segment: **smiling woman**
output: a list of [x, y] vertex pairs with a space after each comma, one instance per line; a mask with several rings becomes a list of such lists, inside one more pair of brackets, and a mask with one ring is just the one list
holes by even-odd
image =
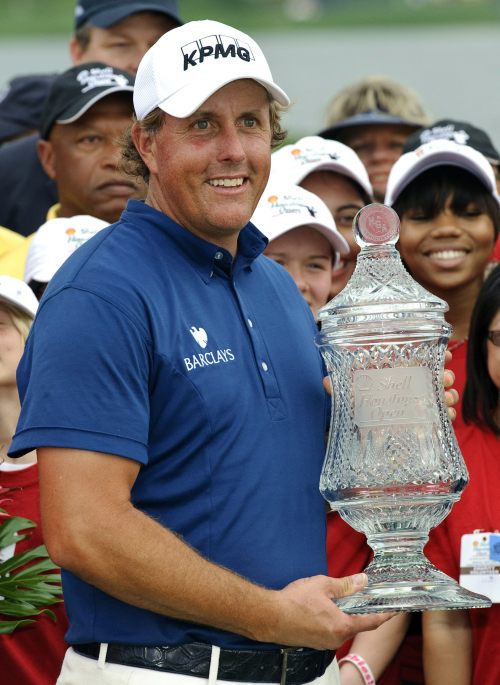
[[[455, 388], [462, 398], [465, 381], [465, 364], [471, 315], [484, 280], [485, 270], [491, 259], [500, 224], [500, 199], [497, 193], [495, 178], [490, 164], [482, 154], [471, 147], [446, 140], [435, 140], [403, 155], [393, 167], [389, 178], [385, 203], [393, 206], [401, 218], [401, 229], [399, 247], [403, 260], [414, 278], [430, 291], [445, 300], [450, 306], [446, 318], [454, 328], [450, 347], [453, 351], [453, 361], [450, 367], [456, 375]], [[457, 418], [454, 424], [455, 428], [461, 427], [461, 407], [457, 405]]]

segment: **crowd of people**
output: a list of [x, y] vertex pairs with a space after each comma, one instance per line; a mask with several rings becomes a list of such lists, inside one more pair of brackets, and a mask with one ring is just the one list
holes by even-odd
[[[500, 368], [500, 156], [488, 134], [471, 123], [450, 118], [433, 121], [414, 92], [385, 77], [369, 77], [338, 92], [332, 99], [325, 128], [290, 142], [280, 120], [290, 100], [276, 82], [259, 44], [238, 28], [207, 20], [183, 23], [175, 0], [78, 0], [69, 48], [73, 66], [60, 74], [16, 76], [0, 106], [0, 481], [7, 515], [23, 515], [38, 525], [23, 541], [0, 552], [0, 561], [43, 541], [61, 570], [65, 604], [57, 604], [55, 621], [46, 615], [0, 638], [1, 681], [6, 685], [193, 684], [201, 680], [292, 685], [498, 685], [500, 672], [495, 640], [500, 626], [499, 548]], [[359, 249], [351, 229], [357, 211], [373, 201], [392, 206], [400, 218], [399, 252], [412, 278], [448, 304], [447, 320], [452, 326], [445, 397], [471, 481], [461, 499], [429, 537], [426, 553], [436, 566], [464, 585], [467, 549], [488, 549], [492, 580], [478, 589], [494, 601], [491, 609], [356, 615], [343, 613], [333, 601], [366, 587], [365, 568], [373, 555], [363, 536], [326, 508], [318, 487], [330, 417], [330, 392], [315, 340], [319, 309], [344, 289], [354, 270]]]

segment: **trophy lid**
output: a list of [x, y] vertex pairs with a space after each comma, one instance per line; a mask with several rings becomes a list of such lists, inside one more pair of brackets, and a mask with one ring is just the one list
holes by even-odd
[[365, 325], [369, 322], [385, 322], [384, 331], [389, 321], [399, 321], [400, 328], [403, 321], [414, 326], [418, 319], [423, 319], [429, 324], [431, 319], [441, 326], [444, 322], [444, 314], [448, 309], [447, 303], [428, 291], [412, 278], [403, 264], [399, 253], [395, 246], [399, 238], [400, 222], [397, 213], [390, 207], [376, 203], [363, 207], [357, 214], [353, 222], [354, 237], [361, 249], [354, 272], [344, 289], [319, 310], [322, 331], [333, 333], [339, 325]]

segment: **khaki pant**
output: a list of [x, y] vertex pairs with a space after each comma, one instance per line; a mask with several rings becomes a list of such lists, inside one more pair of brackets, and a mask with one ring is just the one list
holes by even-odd
[[[167, 673], [146, 669], [114, 664], [105, 662], [104, 659], [96, 660], [78, 654], [70, 647], [65, 656], [61, 672], [56, 685], [216, 685], [217, 680], [215, 671], [211, 668], [211, 675], [208, 679], [171, 673]], [[339, 673], [336, 658], [321, 677], [311, 681], [315, 685], [340, 685]], [[234, 683], [227, 681], [219, 681], [221, 685], [243, 685], [240, 683]], [[217, 652], [214, 648], [213, 654]]]

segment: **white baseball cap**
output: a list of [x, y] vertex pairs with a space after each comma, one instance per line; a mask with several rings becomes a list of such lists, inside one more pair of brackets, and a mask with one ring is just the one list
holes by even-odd
[[211, 20], [202, 20], [189, 22], [164, 34], [145, 54], [139, 65], [134, 85], [134, 106], [137, 119], [141, 120], [157, 107], [174, 117], [183, 118], [190, 116], [214, 93], [226, 84], [241, 79], [253, 79], [262, 85], [279, 104], [286, 106], [290, 102], [288, 96], [275, 84], [266, 59], [260, 47], [250, 36], [230, 26]]
[[95, 217], [84, 215], [78, 215], [70, 218], [54, 218], [41, 225], [32, 238], [27, 255], [24, 277], [24, 281], [28, 283], [33, 280], [44, 283], [48, 283], [56, 272], [73, 252], [82, 244], [109, 224]]
[[288, 181], [299, 185], [310, 173], [323, 170], [332, 171], [348, 177], [360, 185], [369, 196], [373, 196], [373, 190], [365, 167], [355, 151], [341, 142], [324, 139], [318, 136], [309, 136], [299, 139], [296, 143], [286, 145], [274, 152], [271, 157], [271, 167], [272, 173], [280, 176], [284, 182]]
[[29, 286], [21, 280], [7, 275], [0, 275], [0, 302], [4, 302], [18, 309], [34, 318], [38, 307], [38, 300]]
[[414, 150], [403, 154], [394, 164], [389, 173], [384, 204], [392, 206], [401, 193], [411, 182], [425, 171], [435, 167], [447, 165], [462, 168], [477, 177], [500, 205], [500, 198], [497, 192], [495, 177], [491, 165], [483, 154], [470, 146], [461, 144], [451, 140], [443, 139], [436, 139], [422, 145]]
[[271, 241], [293, 229], [303, 226], [311, 226], [325, 236], [335, 251], [341, 254], [346, 254], [349, 250], [348, 244], [342, 235], [337, 230], [333, 216], [324, 202], [316, 195], [299, 186], [292, 184], [285, 184], [272, 175], [250, 221]]

